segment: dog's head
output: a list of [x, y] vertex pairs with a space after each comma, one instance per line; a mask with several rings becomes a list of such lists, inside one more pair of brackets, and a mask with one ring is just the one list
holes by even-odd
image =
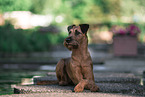
[[87, 37], [87, 33], [89, 26], [88, 24], [81, 24], [78, 26], [74, 25], [68, 26], [67, 30], [68, 29], [69, 36], [64, 40], [64, 46], [68, 48], [69, 50], [76, 49], [78, 48], [79, 44], [81, 44], [83, 42], [83, 38], [86, 38]]

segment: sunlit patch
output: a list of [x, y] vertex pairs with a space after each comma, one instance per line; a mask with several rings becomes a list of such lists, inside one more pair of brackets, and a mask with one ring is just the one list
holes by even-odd
[[[20, 28], [23, 29], [27, 29], [38, 26], [49, 26], [53, 20], [53, 16], [51, 14], [43, 15], [32, 14], [30, 11], [15, 11], [11, 12], [8, 12], [4, 13], [4, 19], [6, 20], [10, 20], [12, 24], [13, 24], [16, 29]], [[63, 18], [59, 17], [58, 18], [58, 22], [62, 22]]]
[[21, 85], [29, 85], [34, 84], [33, 79], [31, 78], [22, 78], [21, 81]]
[[55, 19], [55, 20], [57, 23], [61, 23], [62, 22], [64, 18], [61, 16], [57, 16]]

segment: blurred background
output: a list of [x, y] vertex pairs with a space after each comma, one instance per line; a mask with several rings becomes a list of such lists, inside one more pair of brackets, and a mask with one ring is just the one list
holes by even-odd
[[[138, 26], [141, 32], [137, 35], [138, 49], [137, 47], [138, 53], [136, 57], [141, 59], [145, 58], [145, 0], [0, 0], [0, 94], [13, 94], [12, 86], [19, 84], [25, 84], [29, 83], [32, 84], [32, 78], [39, 76], [45, 76], [49, 70], [53, 76], [55, 68], [55, 66], [58, 60], [63, 57], [67, 57], [71, 55], [71, 52], [66, 49], [63, 45], [63, 41], [68, 34], [66, 29], [68, 25], [85, 23], [90, 24], [90, 28], [88, 33], [89, 43], [89, 49], [91, 53], [93, 59], [98, 61], [92, 61], [96, 64], [99, 64], [97, 70], [106, 70], [106, 66], [105, 62], [110, 59], [114, 57], [112, 45], [113, 45], [113, 34], [110, 30], [113, 25], [125, 26], [124, 27], [130, 24], [134, 24]], [[130, 72], [130, 69], [127, 70]], [[104, 64], [104, 66], [101, 65]]]

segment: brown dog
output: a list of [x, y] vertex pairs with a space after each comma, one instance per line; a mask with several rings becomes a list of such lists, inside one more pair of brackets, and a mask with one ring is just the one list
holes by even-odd
[[72, 53], [71, 58], [61, 59], [57, 64], [56, 68], [56, 72], [57, 78], [59, 82], [59, 85], [65, 85], [72, 84], [76, 85], [74, 89], [75, 92], [81, 92], [85, 89], [83, 88], [90, 89], [92, 91], [98, 91], [99, 89], [97, 85], [95, 85], [93, 71], [93, 66], [91, 57], [88, 51], [88, 44], [87, 31], [89, 27], [89, 25], [87, 24], [81, 24], [78, 26], [73, 25], [68, 27], [69, 36], [65, 39], [64, 44], [64, 46], [68, 48], [68, 49], [72, 51]]

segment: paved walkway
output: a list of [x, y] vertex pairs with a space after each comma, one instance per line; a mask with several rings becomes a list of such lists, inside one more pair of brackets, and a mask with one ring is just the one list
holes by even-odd
[[[132, 97], [132, 96], [119, 94], [120, 93], [116, 94], [111, 93], [113, 94], [107, 93], [34, 93], [30, 94], [20, 94], [6, 95], [0, 96], [1, 97]], [[138, 97], [136, 96], [134, 96], [134, 97]]]
[[[105, 72], [101, 73], [94, 73], [96, 85], [98, 85], [100, 89], [100, 91], [95, 93], [94, 91], [93, 93], [88, 90], [85, 90], [81, 93], [74, 93], [74, 95], [78, 95], [78, 97], [82, 97], [82, 96], [85, 92], [88, 96], [88, 94], [95, 96], [99, 94], [101, 97], [108, 95], [107, 97], [110, 96], [115, 96], [120, 95], [121, 96], [125, 95], [132, 96], [141, 96], [145, 95], [145, 91], [144, 90], [145, 88], [141, 85], [140, 84], [140, 78], [131, 73], [116, 73]], [[35, 85], [23, 86], [18, 86], [14, 87], [14, 92], [20, 94], [38, 93], [52, 93], [56, 94], [63, 93], [73, 93], [74, 86], [60, 86], [57, 84], [53, 84], [52, 86], [52, 81], [56, 81], [56, 77], [55, 73], [51, 73], [53, 72], [47, 74], [50, 75], [45, 77], [34, 78], [34, 81]], [[51, 85], [37, 85], [35, 84], [43, 82], [46, 81], [49, 83], [46, 83]], [[105, 94], [107, 93], [109, 93], [110, 94]], [[104, 94], [102, 94], [103, 92]], [[65, 95], [63, 96], [65, 97]], [[119, 92], [119, 95], [118, 94]]]
[[[115, 57], [111, 54], [102, 52], [94, 52], [93, 50], [89, 50], [91, 51], [91, 55], [93, 59], [93, 61], [99, 60], [104, 61], [104, 64], [94, 64], [94, 74], [96, 83], [100, 88], [100, 92], [93, 93], [87, 90], [85, 92], [79, 93], [74, 93], [73, 90], [74, 87], [72, 86], [63, 86], [63, 87], [56, 85], [48, 85], [40, 86], [36, 85], [28, 86], [16, 86], [15, 89], [17, 92], [22, 93], [31, 93], [29, 94], [14, 94], [10, 96], [15, 97], [20, 97], [18, 96], [26, 97], [30, 97], [34, 96], [39, 97], [43, 96], [48, 97], [94, 97], [124, 97], [141, 96], [145, 96], [145, 86], [141, 85], [143, 84], [141, 80], [142, 78], [143, 71], [145, 71], [145, 61], [144, 57]], [[56, 80], [55, 74], [54, 69], [55, 71], [55, 65], [41, 65], [40, 68], [40, 70], [50, 70], [53, 72], [48, 72], [48, 77], [41, 78], [37, 78], [36, 82], [34, 83], [37, 83], [37, 81], [52, 80]], [[66, 58], [67, 57], [70, 56], [70, 52], [66, 51], [68, 52], [61, 52], [61, 54], [58, 53], [60, 52], [54, 52], [51, 54], [54, 58], [55, 56], [57, 60], [61, 58], [64, 54]], [[4, 95], [6, 96], [1, 96], [4, 97], [9, 97], [9, 95]]]

